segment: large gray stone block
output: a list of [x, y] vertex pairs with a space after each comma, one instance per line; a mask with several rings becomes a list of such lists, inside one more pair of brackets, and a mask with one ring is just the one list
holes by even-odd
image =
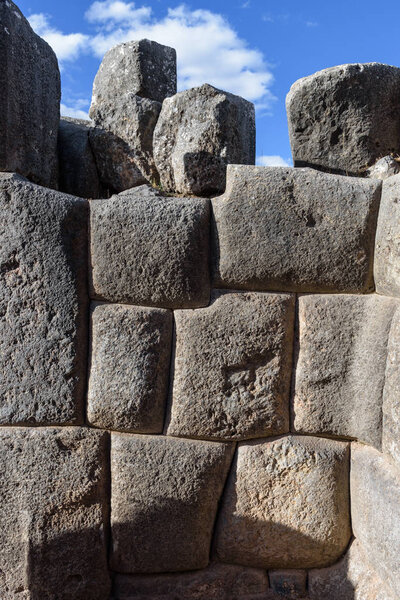
[[289, 390], [290, 386], [294, 317], [294, 296], [290, 294], [271, 294], [238, 292], [217, 294], [209, 307], [197, 310], [175, 311], [176, 333], [176, 344], [172, 407], [167, 430], [169, 435], [218, 440], [240, 440], [284, 433], [289, 431]]
[[400, 469], [400, 367], [400, 306], [395, 313], [392, 322], [389, 336], [387, 352], [387, 358], [383, 396], [382, 450], [393, 458], [398, 464]]
[[377, 63], [366, 64], [347, 64], [323, 70], [295, 82], [290, 90], [286, 102], [291, 146], [295, 167], [309, 166], [356, 175], [364, 173], [377, 159], [400, 151], [400, 118], [399, 107], [400, 85], [400, 68]]
[[374, 274], [376, 290], [379, 294], [400, 297], [400, 174], [392, 177], [383, 183], [382, 196], [378, 218], [377, 226], [374, 265]]
[[376, 222], [380, 198], [381, 182], [321, 173], [310, 169], [296, 169], [277, 167], [255, 167], [230, 165], [227, 172], [227, 189], [223, 196], [213, 199], [214, 225], [214, 281], [218, 287], [241, 289], [310, 292], [367, 292], [373, 289], [372, 270]]
[[10, 0], [1, 0], [0, 6], [0, 171], [17, 172], [37, 183], [49, 187], [55, 187], [57, 183], [57, 140], [61, 94], [59, 69], [56, 56], [50, 46], [35, 33], [16, 5]]
[[181, 92], [163, 102], [162, 109], [154, 133], [154, 158], [163, 189], [172, 192], [207, 196], [224, 191], [226, 180], [226, 165], [230, 163], [239, 164], [255, 164], [255, 116], [253, 104], [239, 97], [206, 85]]
[[400, 473], [398, 466], [375, 449], [359, 444], [353, 443], [351, 453], [351, 469], [350, 476], [351, 498], [351, 512], [353, 531], [367, 553], [368, 561], [373, 569], [378, 573], [396, 598], [400, 597]]
[[398, 304], [397, 300], [376, 295], [361, 296], [351, 295], [325, 295], [301, 295], [298, 302], [299, 311], [298, 334], [292, 404], [293, 427], [295, 432], [327, 435], [357, 439], [380, 448], [382, 435], [382, 399], [385, 376], [388, 337], [392, 318]]
[[212, 532], [218, 504], [234, 451], [234, 444], [173, 439], [168, 437], [113, 433], [111, 453], [111, 522], [112, 538], [111, 567], [119, 573], [151, 573], [199, 569], [208, 566]]
[[0, 428], [0, 597], [5, 600], [25, 599], [68, 600], [108, 600], [110, 585], [107, 564], [106, 530], [108, 477], [108, 437], [106, 433], [80, 428]]
[[225, 490], [218, 518], [215, 549], [217, 560], [251, 567], [277, 569], [300, 569], [325, 566], [334, 563], [345, 550], [351, 536], [349, 501], [349, 447], [348, 443], [310, 437], [285, 436], [271, 441], [265, 440], [240, 443]]
[[117, 302], [171, 308], [184, 308], [203, 306], [209, 302], [210, 288], [208, 265], [209, 245], [209, 204], [207, 200], [163, 197], [150, 187], [143, 186], [107, 200], [99, 200], [91, 202], [91, 297]]
[[3, 374], [0, 384], [0, 424], [55, 424], [80, 423], [82, 419], [86, 374], [87, 321], [87, 230], [88, 212], [87, 201], [46, 189], [28, 182], [18, 175], [0, 174], [0, 369]]
[[170, 362], [172, 330], [172, 314], [169, 310], [105, 304], [93, 306], [91, 324], [91, 363], [88, 387], [88, 403], [87, 407], [89, 423], [101, 428], [140, 433], [161, 433], [163, 428]]

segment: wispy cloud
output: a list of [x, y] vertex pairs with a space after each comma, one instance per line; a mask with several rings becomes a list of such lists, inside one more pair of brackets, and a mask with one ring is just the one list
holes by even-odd
[[88, 111], [83, 110], [77, 106], [69, 106], [61, 102], [60, 109], [61, 116], [71, 117], [81, 119], [85, 119], [85, 120], [89, 119], [88, 112]]
[[318, 23], [314, 21], [306, 21], [306, 26], [309, 27], [318, 27]]
[[88, 36], [81, 33], [77, 33], [65, 34], [60, 31], [51, 25], [50, 17], [43, 13], [31, 14], [28, 19], [34, 31], [48, 42], [55, 52], [60, 62], [65, 61], [72, 61], [78, 58], [79, 54], [83, 51], [89, 38]]
[[289, 167], [291, 161], [283, 159], [280, 155], [264, 155], [259, 157], [258, 155], [256, 163], [258, 166], [271, 167]]

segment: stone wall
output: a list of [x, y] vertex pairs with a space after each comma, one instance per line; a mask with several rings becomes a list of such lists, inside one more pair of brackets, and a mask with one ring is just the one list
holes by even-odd
[[[288, 97], [288, 113], [295, 168], [254, 167], [254, 110], [247, 101], [207, 85], [176, 94], [176, 52], [146, 39], [116, 47], [107, 54], [96, 78], [90, 121], [61, 120], [57, 149], [40, 127], [44, 106], [21, 91], [21, 81], [36, 68], [35, 94], [46, 87], [52, 118], [59, 111], [59, 75], [53, 51], [35, 35], [13, 2], [0, 0], [0, 55], [9, 68], [0, 91], [0, 105], [7, 104], [7, 126], [0, 121], [0, 586], [0, 600], [396, 600], [400, 595], [400, 177], [397, 158], [400, 149], [400, 69], [377, 64], [337, 66], [295, 83]], [[39, 51], [35, 60], [23, 50], [30, 44]], [[8, 125], [16, 127], [11, 143]]]

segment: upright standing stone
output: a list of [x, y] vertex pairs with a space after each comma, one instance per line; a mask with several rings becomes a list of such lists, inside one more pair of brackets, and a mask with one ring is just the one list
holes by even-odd
[[107, 564], [106, 532], [108, 476], [108, 433], [80, 428], [0, 428], [0, 597], [5, 600], [17, 599], [98, 600], [108, 600], [110, 585]]
[[396, 311], [392, 321], [388, 344], [385, 383], [383, 393], [383, 413], [382, 436], [382, 450], [389, 455], [396, 461], [400, 469], [400, 367], [400, 307]]
[[219, 440], [239, 440], [286, 433], [289, 429], [289, 393], [291, 373], [294, 315], [294, 296], [289, 294], [238, 293], [217, 294], [210, 306], [205, 309], [175, 312], [176, 330], [176, 342], [172, 408], [167, 431], [169, 435]]
[[374, 274], [376, 290], [379, 294], [400, 297], [400, 173], [383, 182], [382, 196], [378, 218], [376, 237], [374, 264]]
[[227, 173], [227, 186], [225, 194], [212, 200], [214, 219], [214, 280], [217, 287], [240, 289], [309, 292], [367, 292], [373, 289], [372, 273], [376, 223], [382, 182], [321, 173], [314, 170], [277, 167], [254, 167], [229, 165]]
[[18, 175], [0, 174], [0, 369], [2, 376], [0, 383], [0, 424], [32, 424], [41, 425], [79, 423], [83, 418], [83, 401], [86, 379], [87, 323], [87, 232], [88, 210], [87, 201], [46, 189], [28, 182]]
[[48, 44], [35, 33], [16, 5], [10, 0], [0, 0], [0, 171], [17, 172], [37, 183], [49, 187], [55, 187], [57, 183], [57, 141], [61, 92], [58, 64], [56, 56]]
[[111, 564], [113, 569], [120, 573], [153, 573], [175, 571], [184, 571], [203, 568], [208, 565], [212, 533], [219, 499], [222, 492], [234, 450], [234, 445], [176, 439], [159, 436], [136, 435], [113, 433], [111, 453], [111, 521], [112, 541]]
[[181, 92], [170, 98], [164, 100], [158, 122], [154, 132], [154, 158], [162, 186], [166, 191], [207, 196], [224, 191], [226, 182], [226, 167], [228, 163], [241, 164], [255, 164], [255, 116], [253, 104], [240, 97], [217, 89], [206, 84], [200, 87]]
[[377, 159], [400, 151], [400, 113], [399, 108], [400, 86], [400, 68], [378, 63], [357, 64], [337, 65], [296, 81], [291, 88], [286, 101], [290, 139], [294, 163], [296, 167], [308, 166], [355, 175], [363, 174]]

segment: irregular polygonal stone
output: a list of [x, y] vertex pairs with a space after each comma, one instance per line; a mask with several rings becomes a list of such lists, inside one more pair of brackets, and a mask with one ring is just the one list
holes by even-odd
[[48, 187], [55, 187], [57, 182], [57, 140], [61, 94], [60, 77], [56, 55], [47, 43], [35, 33], [16, 5], [10, 0], [1, 0], [0, 6], [0, 171], [18, 172], [35, 182]]
[[143, 573], [181, 571], [204, 568], [208, 565], [212, 532], [218, 503], [233, 454], [234, 445], [176, 439], [163, 437], [112, 433], [111, 463], [112, 483], [111, 512], [112, 546], [111, 560], [112, 568], [121, 573]]
[[208, 268], [209, 204], [205, 199], [165, 198], [148, 186], [143, 186], [107, 200], [98, 200], [91, 203], [91, 251], [92, 271], [91, 292], [93, 297], [109, 301], [170, 308], [196, 307], [206, 305], [209, 300], [210, 288]]
[[301, 295], [298, 302], [299, 312], [298, 337], [292, 413], [294, 430], [300, 433], [324, 434], [358, 439], [380, 448], [382, 435], [382, 398], [385, 376], [387, 344], [392, 318], [398, 303], [395, 299], [372, 295], [365, 296], [347, 295], [325, 295]]
[[284, 433], [289, 430], [289, 391], [291, 375], [294, 311], [295, 297], [289, 294], [268, 294], [239, 292], [217, 294], [209, 307], [193, 311], [175, 311], [176, 331], [176, 344], [172, 407], [167, 431], [168, 435], [210, 439], [240, 440]]
[[383, 183], [382, 195], [377, 226], [374, 265], [374, 274], [376, 289], [378, 293], [390, 296], [400, 296], [400, 229], [399, 225], [400, 221], [400, 174], [391, 178]]
[[370, 565], [381, 577], [397, 599], [400, 595], [400, 472], [397, 465], [373, 448], [353, 443], [351, 453], [351, 468], [350, 475], [351, 497], [351, 510], [353, 531], [367, 553]]
[[296, 169], [277, 167], [250, 167], [229, 165], [227, 173], [227, 188], [224, 195], [212, 201], [214, 216], [214, 246], [215, 254], [214, 277], [216, 286], [238, 289], [320, 292], [365, 292], [373, 289], [372, 270], [375, 232], [381, 185], [379, 181], [325, 174], [309, 169]]
[[377, 161], [373, 166], [368, 169], [367, 174], [368, 177], [383, 180], [395, 175], [400, 172], [400, 163], [399, 159], [396, 159], [391, 156], [385, 156]]
[[389, 336], [387, 352], [387, 359], [385, 377], [385, 383], [383, 393], [383, 414], [382, 437], [382, 450], [390, 455], [400, 465], [400, 371], [399, 367], [400, 361], [400, 307], [395, 312], [392, 322]]
[[303, 570], [298, 570], [292, 569], [290, 570], [281, 570], [269, 571], [269, 580], [272, 590], [282, 597], [291, 600], [300, 600], [300, 598], [305, 598], [306, 594], [307, 580], [307, 572]]
[[309, 437], [286, 436], [272, 441], [263, 440], [239, 444], [237, 453], [224, 494], [217, 524], [216, 545], [216, 556], [219, 561], [254, 567], [276, 569], [300, 569], [329, 565], [339, 558], [347, 546], [351, 534], [349, 508], [349, 448], [347, 443]]
[[214, 563], [206, 569], [198, 571], [178, 574], [146, 575], [116, 575], [113, 594], [114, 600], [165, 600], [170, 597], [176, 600], [230, 600], [234, 599], [247, 600], [268, 600], [270, 597], [268, 593], [268, 580], [267, 573], [261, 570], [237, 566]]
[[255, 164], [255, 116], [253, 104], [240, 97], [219, 90], [206, 84], [200, 87], [184, 91], [164, 100], [159, 118], [154, 133], [154, 157], [162, 187], [167, 191], [198, 195], [211, 195], [224, 190], [226, 181], [226, 165], [230, 163], [239, 164]]
[[87, 230], [88, 212], [87, 201], [46, 189], [28, 182], [18, 175], [0, 174], [0, 370], [2, 374], [0, 385], [0, 424], [64, 424], [81, 422], [86, 374], [87, 322]]
[[347, 64], [323, 70], [295, 82], [291, 88], [286, 100], [290, 139], [295, 167], [310, 166], [356, 175], [362, 173], [379, 158], [400, 151], [400, 120], [399, 107], [400, 85], [400, 69], [392, 66], [377, 63]]
[[310, 600], [395, 600], [395, 596], [387, 589], [384, 583], [369, 565], [360, 543], [354, 540], [345, 556], [336, 564], [331, 567], [310, 570], [308, 574], [308, 591]]
[[88, 422], [100, 428], [143, 433], [161, 433], [163, 428], [164, 410], [167, 394], [172, 331], [172, 312], [162, 309], [155, 309], [118, 305], [96, 305], [92, 312], [92, 331], [91, 364], [88, 389]]
[[89, 141], [89, 131], [92, 126], [91, 122], [82, 120], [63, 117], [60, 121], [58, 140], [59, 172], [59, 189], [64, 192], [77, 196], [85, 198], [101, 198], [99, 178], [96, 165], [91, 147]]
[[89, 600], [106, 600], [109, 596], [109, 582], [105, 533], [107, 510], [108, 468], [107, 463], [108, 434], [81, 428], [46, 429], [28, 428], [1, 428], [0, 433], [0, 597], [5, 600], [20, 598], [28, 599]]
[[120, 97], [126, 94], [132, 94], [161, 102], [168, 96], [175, 94], [177, 85], [176, 62], [176, 51], [172, 48], [147, 39], [120, 44], [110, 49], [104, 57], [94, 81], [92, 103], [90, 111], [91, 114], [102, 110], [102, 104], [112, 104], [116, 97]]

